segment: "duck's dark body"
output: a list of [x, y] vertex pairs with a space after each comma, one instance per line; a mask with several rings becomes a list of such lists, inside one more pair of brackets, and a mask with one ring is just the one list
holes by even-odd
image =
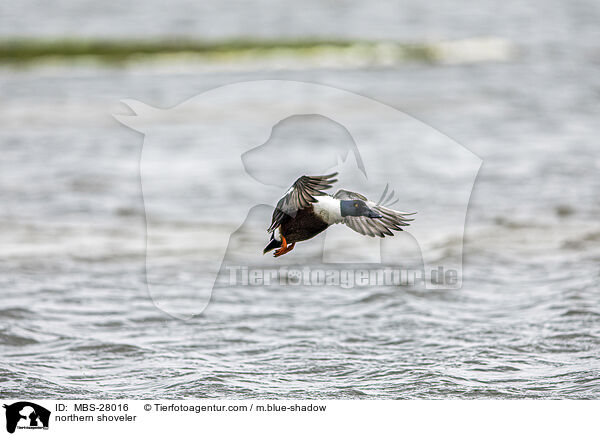
[[329, 225], [314, 213], [313, 205], [311, 204], [308, 208], [298, 210], [295, 217], [293, 217], [286, 215], [281, 224], [280, 229], [280, 234], [285, 237], [288, 243], [292, 243], [307, 240], [324, 231]]

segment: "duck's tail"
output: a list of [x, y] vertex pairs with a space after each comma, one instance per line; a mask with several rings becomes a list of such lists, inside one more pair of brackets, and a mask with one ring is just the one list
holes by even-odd
[[272, 234], [271, 239], [269, 243], [264, 249], [263, 251], [263, 255], [270, 251], [271, 251], [275, 249], [281, 248], [282, 244], [282, 241], [277, 241]]

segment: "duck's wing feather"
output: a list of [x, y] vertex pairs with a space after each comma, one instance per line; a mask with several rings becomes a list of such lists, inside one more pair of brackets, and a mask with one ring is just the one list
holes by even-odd
[[[406, 217], [416, 213], [402, 212], [390, 209], [380, 204], [369, 200], [364, 196], [358, 193], [346, 190], [340, 190], [332, 197], [342, 200], [355, 200], [357, 199], [365, 201], [368, 207], [380, 214], [383, 218], [374, 218], [349, 216], [343, 217], [343, 223], [353, 230], [361, 234], [373, 237], [377, 236], [382, 238], [386, 235], [390, 236], [394, 235], [393, 231], [403, 231], [402, 227], [409, 225], [409, 222], [414, 220]], [[385, 197], [385, 192], [382, 197]]]
[[337, 172], [331, 174], [320, 176], [303, 176], [297, 179], [291, 187], [279, 201], [273, 213], [271, 225], [267, 231], [271, 232], [281, 225], [283, 219], [287, 216], [295, 216], [298, 210], [306, 208], [312, 203], [316, 202], [315, 196], [322, 196], [327, 194], [321, 191], [331, 188], [337, 180], [333, 178], [337, 175]]

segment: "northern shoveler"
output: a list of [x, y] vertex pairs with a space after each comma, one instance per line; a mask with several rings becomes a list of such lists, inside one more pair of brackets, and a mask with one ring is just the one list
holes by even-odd
[[[387, 186], [379, 203], [369, 200], [361, 194], [342, 189], [332, 196], [322, 191], [330, 188], [337, 180], [333, 179], [338, 173], [333, 173], [328, 175], [318, 176], [303, 176], [297, 179], [291, 187], [279, 201], [273, 214], [271, 224], [267, 231], [271, 236], [269, 244], [265, 247], [263, 254], [277, 248], [273, 256], [277, 257], [287, 253], [293, 249], [296, 242], [307, 240], [312, 238], [334, 224], [342, 223], [358, 233], [373, 237], [394, 236], [393, 231], [403, 231], [402, 226], [408, 226], [411, 219], [405, 216], [414, 214], [392, 210], [380, 204], [387, 196]], [[387, 197], [392, 198], [393, 193]]]

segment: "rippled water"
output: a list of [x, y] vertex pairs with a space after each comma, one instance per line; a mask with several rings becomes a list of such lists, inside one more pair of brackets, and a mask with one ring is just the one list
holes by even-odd
[[[405, 15], [374, 13], [383, 24], [366, 26], [354, 12], [338, 16], [329, 32], [352, 37], [363, 28], [367, 35], [405, 40], [409, 29], [419, 28], [418, 38], [448, 38], [493, 34], [510, 39], [520, 54], [509, 62], [448, 65], [411, 64], [394, 68], [222, 73], [159, 70], [146, 66], [117, 69], [102, 67], [2, 69], [0, 115], [0, 290], [1, 396], [19, 398], [492, 398], [598, 398], [600, 394], [600, 153], [598, 131], [600, 90], [597, 4], [586, 2], [545, 9], [545, 22], [529, 6], [505, 4], [505, 15], [493, 13], [492, 4], [464, 4], [474, 14], [453, 14], [442, 5]], [[466, 229], [464, 287], [458, 291], [429, 291], [403, 287], [342, 288], [293, 286], [267, 287], [218, 286], [205, 313], [184, 322], [157, 310], [146, 289], [144, 267], [145, 220], [139, 178], [141, 135], [118, 124], [110, 115], [123, 110], [118, 101], [129, 96], [162, 107], [174, 105], [202, 91], [228, 82], [274, 78], [321, 82], [375, 98], [411, 114], [468, 147], [484, 160], [471, 200]], [[322, 133], [319, 122], [308, 120], [304, 129], [281, 130], [281, 140], [301, 141]], [[188, 225], [191, 233], [204, 226], [184, 211], [182, 217], [161, 224], [167, 234]], [[432, 192], [414, 192], [408, 187], [401, 191], [401, 200], [418, 210]], [[172, 299], [184, 305], [193, 300], [193, 282], [190, 287], [173, 289]], [[158, 32], [174, 31], [180, 24], [176, 11], [168, 11]], [[443, 253], [452, 251], [457, 243], [451, 236], [431, 241]], [[266, 235], [251, 225], [241, 240], [262, 243]], [[309, 34], [313, 20], [293, 21], [289, 32]], [[105, 29], [107, 19], [102, 12], [89, 29]], [[22, 23], [14, 15], [8, 22], [14, 34]], [[232, 180], [228, 190], [244, 192], [239, 181]], [[115, 34], [130, 33], [129, 25], [115, 26]], [[222, 36], [229, 36], [237, 26], [224, 24]], [[293, 260], [310, 251], [311, 243], [306, 243]], [[418, 26], [409, 17], [418, 16], [428, 26]], [[257, 214], [257, 227], [269, 217]], [[194, 242], [187, 241], [184, 249], [194, 251]], [[47, 34], [58, 21], [48, 20]], [[492, 14], [494, 18], [488, 28], [482, 25]], [[201, 199], [191, 199], [191, 206], [202, 205]], [[322, 17], [334, 13], [328, 5]], [[174, 205], [165, 197], [166, 210]]]

